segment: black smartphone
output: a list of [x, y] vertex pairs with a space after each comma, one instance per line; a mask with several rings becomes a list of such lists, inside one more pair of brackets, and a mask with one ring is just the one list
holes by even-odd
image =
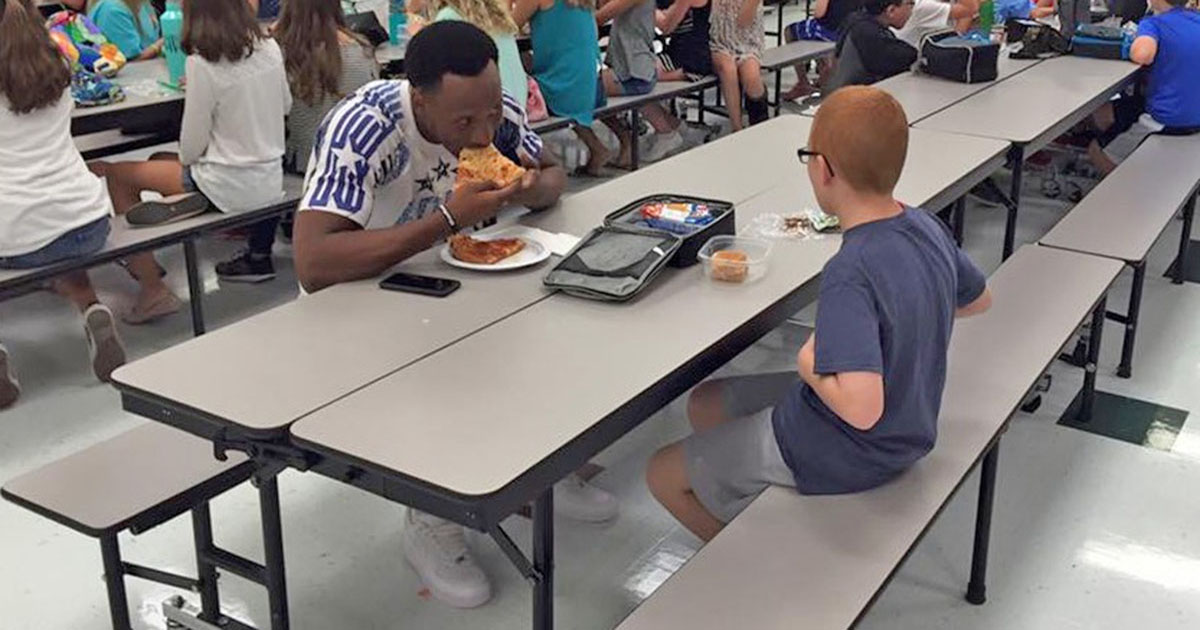
[[456, 280], [404, 273], [395, 273], [381, 281], [379, 286], [384, 289], [440, 297], [448, 296], [460, 288], [461, 283]]

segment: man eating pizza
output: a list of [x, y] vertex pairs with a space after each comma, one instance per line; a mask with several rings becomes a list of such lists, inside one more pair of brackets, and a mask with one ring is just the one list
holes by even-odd
[[[542, 140], [530, 129], [522, 106], [502, 91], [494, 42], [485, 32], [465, 22], [447, 21], [428, 25], [409, 42], [406, 54], [407, 81], [376, 81], [367, 84], [338, 104], [326, 117], [318, 131], [294, 228], [294, 253], [297, 276], [305, 291], [314, 292], [339, 283], [372, 278], [466, 228], [490, 218], [503, 206], [517, 203], [538, 210], [556, 204], [567, 181], [564, 170], [542, 151]], [[403, 536], [404, 554], [434, 596], [456, 607], [480, 606], [491, 597], [490, 583], [468, 548], [460, 525], [409, 509]], [[557, 512], [580, 521], [601, 522], [617, 516], [615, 497], [573, 476], [555, 487]], [[486, 149], [492, 145], [513, 164], [484, 164], [484, 170], [512, 171], [518, 163], [526, 171], [503, 187], [492, 178], [456, 177], [459, 153], [466, 149]]]

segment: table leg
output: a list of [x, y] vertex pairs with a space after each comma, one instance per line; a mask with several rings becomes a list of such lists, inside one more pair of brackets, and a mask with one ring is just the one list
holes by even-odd
[[1012, 166], [1012, 183], [1010, 191], [1012, 205], [1008, 209], [1004, 239], [1002, 260], [1007, 260], [1013, 253], [1015, 246], [1015, 233], [1019, 209], [1022, 180], [1022, 174], [1024, 162], [1024, 145], [1014, 144], [1010, 150], [1010, 162]]
[[1200, 192], [1196, 192], [1188, 201], [1183, 214], [1183, 224], [1178, 256], [1176, 260], [1173, 283], [1177, 285], [1183, 284], [1186, 278], [1188, 254], [1197, 200]]
[[216, 566], [210, 559], [210, 553], [214, 545], [209, 504], [205, 502], [192, 509], [194, 545], [197, 557], [197, 574], [198, 590], [201, 602], [200, 620], [212, 623], [218, 623], [220, 615], [218, 587], [218, 575]]
[[1091, 422], [1095, 398], [1095, 387], [1103, 330], [1107, 314], [1106, 298], [1102, 298], [1093, 312], [1087, 354], [1084, 379], [1080, 397], [1080, 407], [1076, 421], [1082, 423]]
[[188, 239], [183, 244], [193, 325], [195, 337], [206, 333], [203, 312], [203, 289], [198, 270], [198, 262], [194, 240]]
[[104, 575], [110, 612], [110, 617], [113, 630], [131, 630], [131, 625], [126, 591], [124, 579], [124, 565], [121, 559], [120, 551], [116, 532], [101, 537], [100, 541]]
[[1132, 374], [1132, 366], [1136, 334], [1142, 299], [1146, 267], [1146, 261], [1143, 260], [1133, 264], [1134, 277], [1131, 289], [1129, 306], [1125, 320], [1125, 333], [1121, 359], [1117, 374], [1120, 378], [1130, 378]]
[[961, 247], [964, 241], [965, 217], [966, 198], [964, 196], [955, 201], [953, 208], [952, 221], [953, 233], [956, 243]]
[[639, 144], [639, 138], [640, 114], [637, 107], [630, 110], [631, 133], [631, 160], [630, 165], [632, 170], [637, 171], [640, 165]]
[[264, 569], [265, 585], [267, 590], [271, 620], [270, 630], [288, 630], [290, 625], [287, 599], [281, 519], [277, 479], [273, 477], [255, 479], [259, 494], [264, 546]]
[[971, 571], [966, 597], [967, 602], [976, 605], [982, 605], [986, 600], [986, 577], [989, 547], [991, 521], [993, 509], [996, 475], [998, 460], [999, 441], [996, 441], [984, 457], [981, 470], [980, 489], [977, 510], [977, 515]]
[[534, 570], [533, 615], [533, 630], [552, 630], [554, 625], [553, 602], [554, 568], [554, 532], [553, 487], [546, 489], [536, 501], [533, 510], [533, 566]]

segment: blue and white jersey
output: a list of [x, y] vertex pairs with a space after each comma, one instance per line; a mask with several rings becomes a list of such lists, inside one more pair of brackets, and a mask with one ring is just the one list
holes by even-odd
[[[306, 176], [305, 191], [300, 206], [301, 211], [323, 211], [341, 215], [368, 229], [383, 228], [420, 219], [449, 199], [455, 181], [458, 159], [443, 147], [429, 142], [418, 131], [412, 113], [409, 82], [380, 80], [366, 84], [330, 111], [318, 129]], [[530, 127], [523, 108], [504, 93], [503, 120], [495, 133], [494, 144], [500, 152], [518, 162], [522, 156], [538, 162], [542, 152], [542, 140]]]

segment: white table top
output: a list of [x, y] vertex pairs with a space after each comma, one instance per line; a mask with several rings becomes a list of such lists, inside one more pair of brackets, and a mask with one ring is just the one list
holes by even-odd
[[407, 44], [401, 45], [394, 45], [389, 42], [384, 42], [377, 47], [375, 51], [375, 58], [378, 64], [385, 64], [392, 61], [403, 61], [405, 58]]
[[[841, 241], [836, 236], [820, 240], [775, 243], [767, 276], [755, 284], [739, 286], [713, 284], [703, 278], [699, 269], [669, 270], [637, 301], [621, 305], [593, 302], [564, 295], [554, 296], [309, 415], [291, 427], [295, 437], [465, 495], [486, 495], [501, 488], [673, 371], [694, 360], [719, 340], [804, 284], [816, 278]], [[903, 199], [920, 204], [1006, 150], [1003, 142], [914, 131], [909, 164], [897, 194]], [[800, 163], [779, 165], [765, 154], [752, 163], [777, 174], [779, 185], [737, 206], [739, 229], [747, 228], [757, 214], [794, 212], [816, 203]], [[812, 120], [797, 116], [775, 126], [792, 126], [802, 138]], [[740, 163], [740, 156], [729, 156], [730, 163]]]
[[[459, 279], [464, 286], [450, 297], [439, 299], [379, 290], [376, 279], [336, 286], [129, 364], [114, 372], [114, 381], [231, 421], [252, 431], [274, 432], [309, 412], [444, 347], [548, 296], [540, 284], [546, 266], [511, 273], [492, 275], [450, 268], [430, 250], [399, 266], [402, 271]], [[602, 222], [604, 216], [643, 195], [680, 191], [739, 203], [771, 187], [781, 171], [769, 169], [731, 170], [728, 164], [766, 162], [800, 170], [793, 151], [805, 141], [808, 123], [797, 117], [786, 117], [693, 150], [563, 200], [555, 210], [522, 219], [525, 223], [553, 231], [582, 235]]]
[[900, 102], [906, 113], [910, 126], [981, 91], [998, 87], [1002, 89], [1004, 81], [1038, 64], [1042, 60], [1016, 60], [1009, 58], [1007, 53], [1002, 53], [998, 63], [998, 76], [995, 81], [972, 84], [957, 82], [918, 72], [909, 72], [878, 82], [875, 86], [888, 92]]
[[1001, 89], [984, 90], [916, 124], [918, 128], [1001, 139], [1016, 143], [1030, 143], [1089, 105], [1097, 106], [1114, 93], [1138, 71], [1139, 67], [1129, 62], [1096, 59], [1073, 56], [1062, 56], [1044, 61], [1006, 80]]
[[[947, 381], [940, 415], [938, 441], [932, 452], [896, 481], [866, 493], [838, 496], [801, 496], [784, 487], [768, 489], [620, 625], [618, 630], [725, 630], [729, 628], [835, 630], [849, 628], [1017, 407], [1031, 384], [1056, 355], [1123, 267], [1117, 261], [1028, 245], [1018, 251], [988, 281], [996, 300], [990, 313], [956, 323], [950, 348]], [[1028, 325], [1030, 312], [1037, 312], [1036, 325]]]
[[159, 83], [167, 81], [168, 75], [165, 59], [160, 58], [128, 63], [115, 77], [114, 82], [126, 89], [126, 98], [123, 102], [96, 107], [75, 107], [71, 118], [82, 118], [107, 114], [115, 112], [182, 100], [184, 96], [183, 92], [165, 86]]
[[1161, 235], [1185, 200], [1195, 191], [1200, 174], [1200, 136], [1188, 137], [1152, 136], [1106, 178], [1040, 240], [1043, 245], [1135, 262], [1143, 259]]

